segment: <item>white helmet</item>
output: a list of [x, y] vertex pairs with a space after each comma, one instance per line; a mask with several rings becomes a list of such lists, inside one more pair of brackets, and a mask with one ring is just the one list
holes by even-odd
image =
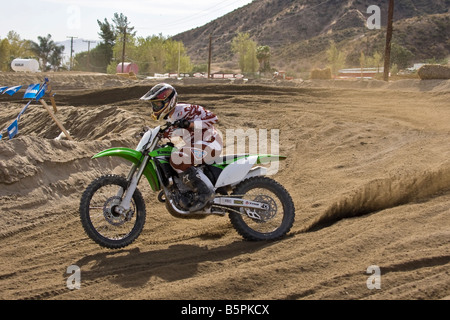
[[177, 93], [175, 89], [170, 84], [162, 83], [155, 86], [139, 100], [149, 101], [152, 107], [152, 118], [155, 120], [165, 119], [170, 112], [174, 109], [177, 103]]

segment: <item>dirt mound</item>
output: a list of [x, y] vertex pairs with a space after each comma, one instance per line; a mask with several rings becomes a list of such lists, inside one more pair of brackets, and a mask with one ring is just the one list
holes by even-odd
[[[136, 135], [143, 125], [153, 126], [147, 107], [137, 101], [149, 86], [140, 83], [113, 88], [60, 91], [57, 97], [58, 117], [74, 137], [74, 141], [53, 140], [61, 133], [40, 104], [32, 104], [19, 122], [19, 135], [13, 139], [4, 138], [0, 142], [0, 177], [1, 299], [325, 299], [441, 299], [450, 296], [449, 266], [450, 154], [447, 143], [450, 126], [449, 91], [402, 91], [379, 88], [323, 88], [303, 86], [272, 86], [265, 84], [177, 85], [181, 101], [200, 104], [215, 112], [221, 120], [217, 129], [279, 130], [279, 153], [288, 156], [274, 177], [290, 192], [296, 208], [296, 221], [288, 237], [281, 241], [256, 243], [246, 242], [232, 229], [228, 218], [210, 217], [200, 221], [180, 220], [169, 215], [148, 185], [140, 184], [148, 212], [144, 231], [132, 246], [116, 252], [100, 248], [85, 235], [78, 216], [79, 199], [90, 181], [103, 174], [127, 174], [128, 166], [123, 160], [103, 158], [92, 160], [92, 156], [101, 150], [116, 146], [135, 147], [138, 141]], [[17, 116], [24, 104], [20, 101], [1, 98], [0, 126], [5, 127]], [[81, 289], [71, 291], [67, 286], [67, 267], [72, 265], [81, 267]], [[381, 290], [367, 288], [367, 268], [373, 265], [381, 267]]]
[[422, 80], [429, 79], [450, 79], [450, 67], [443, 65], [424, 65], [418, 70], [418, 74], [419, 76]]
[[0, 85], [3, 86], [18, 86], [16, 85], [28, 86], [29, 84], [42, 83], [44, 78], [48, 78], [50, 81], [54, 90], [59, 91], [63, 90], [92, 89], [96, 89], [108, 87], [114, 87], [128, 85], [132, 85], [136, 83], [136, 81], [115, 75], [111, 75], [98, 73], [66, 72], [53, 72], [39, 73], [17, 72], [0, 72]]
[[301, 86], [322, 87], [329, 88], [352, 89], [367, 89], [372, 90], [376, 89], [386, 91], [384, 90], [389, 90], [407, 92], [450, 92], [450, 80], [442, 79], [430, 79], [426, 80], [410, 79], [395, 80], [387, 82], [373, 79], [374, 80], [367, 80], [363, 81], [357, 80], [319, 80], [305, 81], [298, 84]]

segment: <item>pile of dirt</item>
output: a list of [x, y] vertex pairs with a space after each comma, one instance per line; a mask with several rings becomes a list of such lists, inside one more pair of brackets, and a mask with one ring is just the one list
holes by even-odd
[[[119, 159], [91, 159], [94, 154], [108, 148], [120, 146], [135, 148], [142, 125], [155, 126], [145, 105], [137, 101], [148, 88], [145, 82], [113, 88], [62, 90], [57, 94], [58, 116], [75, 140], [55, 140], [60, 131], [39, 103], [32, 104], [19, 122], [19, 135], [11, 140], [0, 140], [0, 270], [1, 299], [340, 299], [442, 299], [450, 297], [449, 254], [450, 172], [448, 141], [450, 130], [449, 92], [444, 81], [430, 89], [402, 91], [386, 87], [366, 88], [311, 87], [309, 83], [296, 86], [273, 86], [266, 84], [177, 85], [181, 101], [203, 105], [218, 115], [220, 121], [216, 128], [225, 133], [227, 129], [257, 130], [279, 130], [278, 152], [288, 157], [273, 177], [291, 193], [296, 209], [296, 220], [290, 234], [282, 241], [254, 243], [243, 241], [225, 217], [209, 217], [200, 221], [177, 219], [169, 215], [144, 180], [139, 187], [146, 200], [147, 221], [142, 234], [131, 246], [117, 252], [101, 248], [85, 235], [77, 212], [81, 194], [93, 179], [104, 174], [126, 174], [130, 165]], [[0, 127], [7, 126], [23, 107], [22, 102], [1, 97]], [[375, 264], [381, 268], [381, 289], [368, 289], [366, 268]], [[81, 267], [81, 288], [73, 291], [67, 287], [67, 268], [72, 265]], [[78, 80], [88, 85], [91, 79], [80, 76]]]
[[441, 65], [424, 65], [418, 70], [418, 74], [421, 80], [434, 79], [450, 79], [450, 68], [449, 66]]
[[18, 85], [27, 86], [31, 84], [42, 83], [46, 77], [51, 81], [53, 89], [57, 91], [62, 90], [91, 89], [96, 89], [100, 88], [121, 86], [136, 83], [136, 81], [116, 75], [112, 75], [97, 73], [65, 72], [47, 72], [43, 73], [15, 72], [0, 72], [0, 86], [16, 86]]

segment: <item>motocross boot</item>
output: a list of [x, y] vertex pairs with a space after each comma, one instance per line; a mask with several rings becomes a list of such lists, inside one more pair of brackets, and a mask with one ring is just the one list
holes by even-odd
[[192, 189], [197, 194], [196, 199], [190, 207], [189, 210], [190, 212], [194, 212], [202, 210], [208, 203], [208, 202], [214, 198], [215, 192], [214, 186], [210, 180], [206, 176], [203, 172], [195, 167], [191, 167], [180, 175], [180, 177], [185, 185]]

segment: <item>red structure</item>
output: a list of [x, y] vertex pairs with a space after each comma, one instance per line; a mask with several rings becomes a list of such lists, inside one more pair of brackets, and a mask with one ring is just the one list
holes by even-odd
[[122, 68], [122, 63], [119, 63], [116, 69], [116, 72], [119, 73], [128, 73], [132, 72], [137, 75], [139, 71], [139, 69], [137, 65], [133, 63], [125, 62], [123, 65], [123, 71]]

